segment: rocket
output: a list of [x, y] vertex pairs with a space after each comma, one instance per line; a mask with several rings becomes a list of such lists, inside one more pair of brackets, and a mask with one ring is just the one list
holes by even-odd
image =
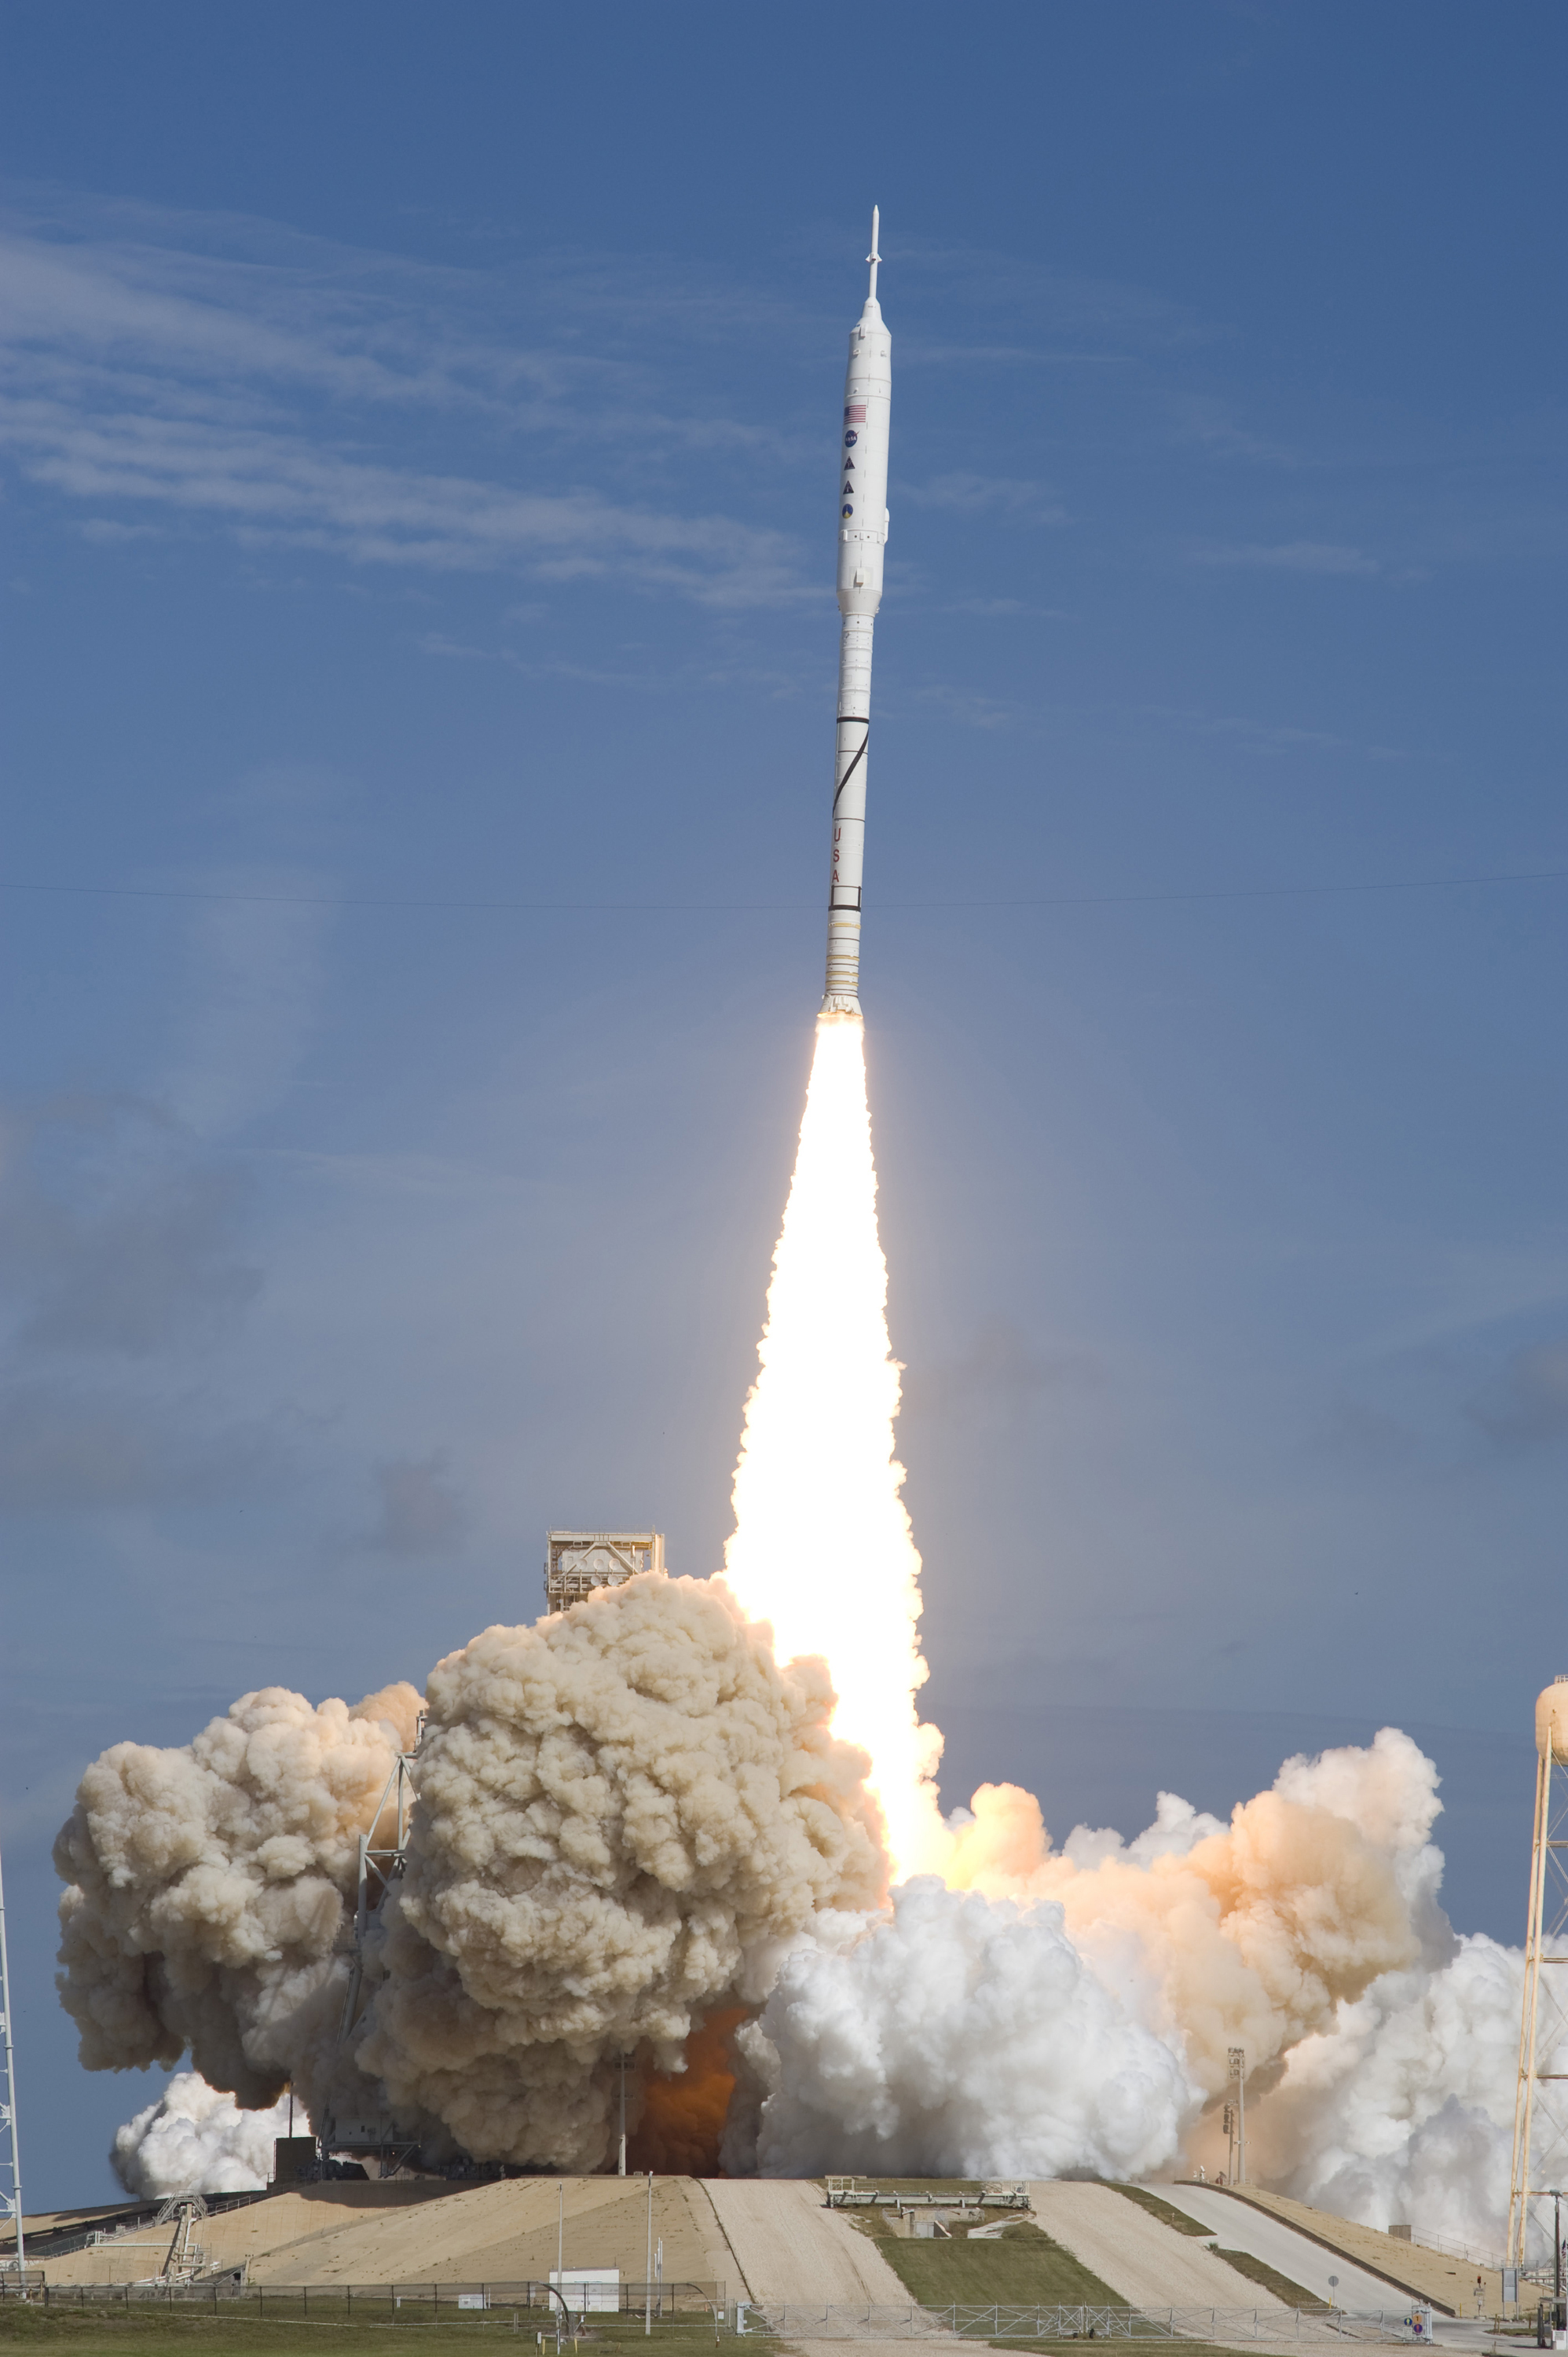
[[874, 625], [881, 600], [889, 517], [886, 501], [891, 382], [891, 341], [877, 300], [879, 210], [874, 208], [868, 295], [860, 318], [851, 331], [839, 454], [837, 596], [842, 617], [825, 990], [821, 1013], [860, 1016], [859, 967], [863, 861]]

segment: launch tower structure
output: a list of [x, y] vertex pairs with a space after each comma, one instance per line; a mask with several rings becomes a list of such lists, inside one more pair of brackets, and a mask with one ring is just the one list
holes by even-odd
[[553, 1530], [547, 1533], [544, 1574], [547, 1615], [562, 1612], [599, 1588], [618, 1587], [640, 1573], [664, 1572], [664, 1536], [658, 1532], [604, 1532]]
[[5, 2141], [0, 2147], [0, 2219], [9, 2218], [14, 2229], [15, 2259], [5, 2265], [8, 2273], [13, 2263], [22, 2296], [26, 2298], [27, 2285], [24, 2217], [17, 2117], [12, 2006], [5, 1933], [3, 1870], [0, 1867], [0, 2066], [4, 2072], [4, 2093], [0, 2103], [0, 2129]]
[[[1538, 1762], [1507, 2253], [1508, 2266], [1523, 2269], [1532, 2204], [1568, 2190], [1568, 1675], [1561, 1674], [1537, 1698], [1535, 1725]], [[1562, 2264], [1554, 2254], [1554, 2274]]]

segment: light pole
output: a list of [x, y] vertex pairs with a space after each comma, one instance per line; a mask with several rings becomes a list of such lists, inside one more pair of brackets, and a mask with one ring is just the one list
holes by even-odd
[[645, 2272], [645, 2337], [650, 2337], [652, 2307], [653, 2221], [653, 2173], [650, 2169], [647, 2180], [647, 2255]]
[[1229, 2074], [1237, 2083], [1237, 2156], [1233, 2182], [1240, 2184], [1246, 2183], [1245, 2115], [1245, 2094], [1246, 2054], [1244, 2047], [1238, 2046], [1228, 2049]]
[[619, 2133], [618, 2174], [623, 2178], [627, 2175], [627, 2113], [626, 2057], [624, 2050], [620, 2057], [619, 2113]]

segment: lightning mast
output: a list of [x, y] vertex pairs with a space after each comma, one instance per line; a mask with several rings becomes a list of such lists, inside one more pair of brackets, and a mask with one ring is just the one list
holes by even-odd
[[[16, 2272], [22, 2298], [26, 2298], [27, 2285], [24, 2225], [12, 2020], [12, 2007], [5, 1933], [3, 1870], [0, 1867], [0, 2056], [4, 2068], [4, 2098], [0, 2102], [0, 2124], [8, 2142], [0, 2152], [0, 2217], [9, 2216], [14, 2225]], [[3, 2183], [5, 2174], [9, 2174], [8, 2190]]]
[[1561, 1674], [1538, 1697], [1535, 1718], [1538, 1763], [1507, 2252], [1509, 2266], [1525, 2267], [1527, 2231], [1531, 2202], [1554, 2196], [1568, 2184], [1568, 1675]]

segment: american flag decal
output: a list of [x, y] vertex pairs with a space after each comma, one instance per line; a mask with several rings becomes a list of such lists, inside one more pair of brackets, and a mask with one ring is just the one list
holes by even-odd
[[845, 405], [843, 421], [847, 424], [864, 424], [866, 416], [866, 408], [865, 404]]

